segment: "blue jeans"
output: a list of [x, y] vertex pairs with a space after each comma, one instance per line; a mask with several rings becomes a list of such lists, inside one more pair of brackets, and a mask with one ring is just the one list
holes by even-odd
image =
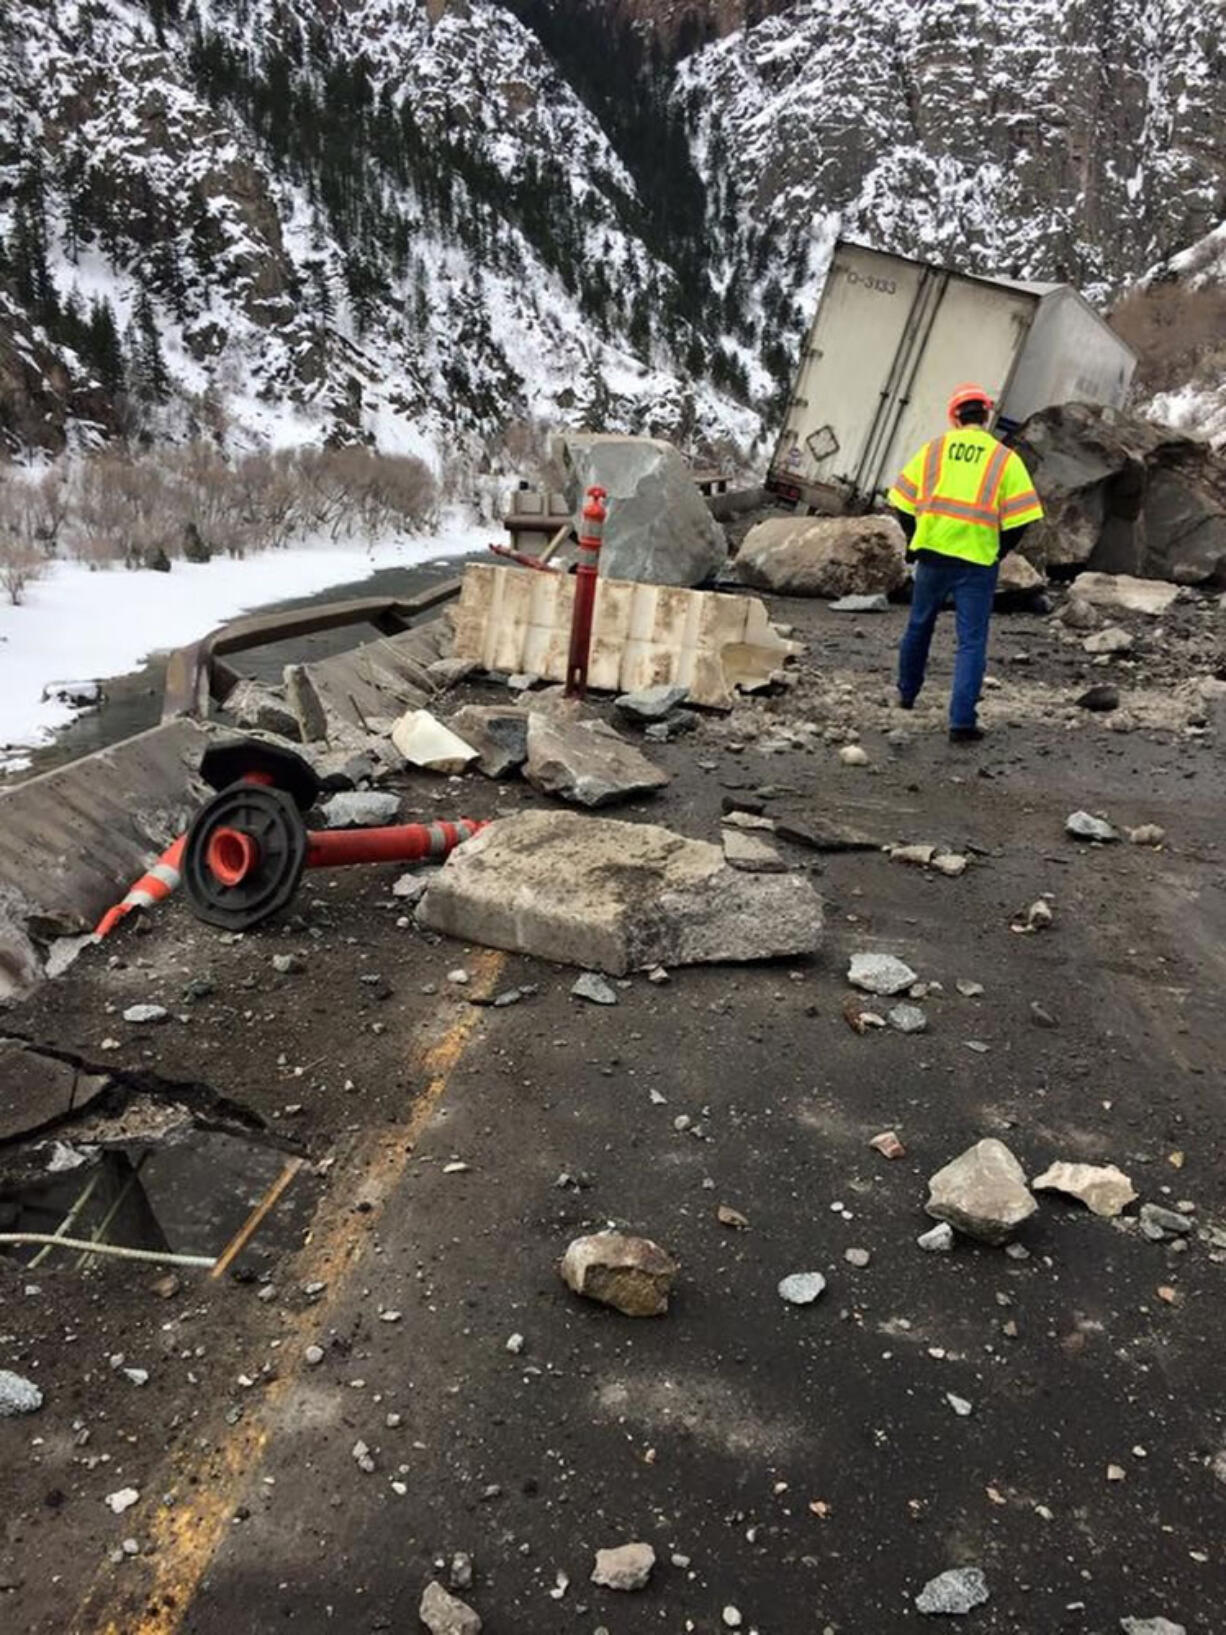
[[909, 624], [900, 643], [898, 692], [905, 703], [914, 700], [922, 688], [931, 641], [939, 612], [951, 596], [954, 602], [957, 649], [950, 709], [950, 727], [975, 727], [977, 707], [986, 666], [988, 633], [999, 565], [984, 566], [953, 557], [938, 559], [921, 557], [917, 562]]

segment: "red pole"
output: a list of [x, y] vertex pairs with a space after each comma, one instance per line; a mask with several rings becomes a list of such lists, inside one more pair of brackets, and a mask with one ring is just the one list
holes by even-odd
[[307, 868], [328, 868], [375, 862], [411, 862], [448, 856], [453, 849], [483, 828], [485, 824], [469, 819], [448, 821], [387, 827], [308, 833]]
[[585, 697], [598, 571], [599, 554], [603, 541], [603, 529], [608, 514], [604, 502], [608, 492], [598, 485], [587, 490], [587, 502], [582, 513], [584, 527], [578, 541], [580, 556], [576, 576], [565, 695]]

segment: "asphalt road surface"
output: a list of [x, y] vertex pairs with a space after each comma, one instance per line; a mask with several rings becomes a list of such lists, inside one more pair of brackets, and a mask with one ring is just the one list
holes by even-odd
[[[263, 1118], [270, 1138], [310, 1157], [269, 1227], [221, 1282], [187, 1271], [170, 1299], [153, 1292], [157, 1268], [4, 1265], [0, 1283], [0, 1362], [42, 1384], [42, 1412], [1, 1422], [0, 1627], [33, 1635], [415, 1631], [421, 1590], [463, 1551], [474, 1559], [468, 1601], [495, 1635], [756, 1631], [761, 1635], [893, 1635], [926, 1625], [913, 1597], [948, 1567], [982, 1567], [991, 1597], [956, 1626], [1001, 1635], [1113, 1635], [1123, 1618], [1165, 1617], [1199, 1635], [1225, 1630], [1226, 1444], [1223, 1349], [1226, 924], [1221, 737], [1182, 721], [1124, 733], [1067, 706], [1102, 671], [1043, 618], [998, 619], [989, 742], [972, 750], [947, 745], [938, 708], [950, 665], [941, 648], [930, 707], [904, 718], [882, 707], [902, 612], [851, 620], [812, 604], [771, 603], [810, 645], [799, 689], [649, 753], [676, 776], [666, 793], [630, 813], [716, 840], [723, 797], [768, 786], [767, 809], [862, 830], [879, 840], [971, 847], [968, 873], [949, 880], [871, 852], [825, 855], [784, 847], [796, 868], [820, 867], [827, 936], [815, 960], [680, 970], [659, 987], [636, 975], [605, 1008], [570, 997], [573, 970], [435, 939], [408, 923], [383, 867], [308, 877], [287, 924], [231, 941], [190, 918], [182, 901], [5, 1017], [10, 1032], [150, 1075], [150, 1096], [175, 1099], [167, 1080], [205, 1085]], [[1005, 1139], [1032, 1176], [1057, 1157], [1119, 1164], [1144, 1200], [1195, 1206], [1188, 1247], [1156, 1242], [1049, 1193], [1019, 1236], [1025, 1259], [963, 1241], [946, 1257], [920, 1252], [926, 1177], [984, 1135]], [[572, 1236], [611, 1224], [655, 1238], [682, 1263], [668, 1315], [638, 1322], [569, 1294], [555, 1265]], [[929, 983], [927, 1033], [853, 1032], [844, 1018], [847, 956], [863, 949], [899, 954]], [[1122, 689], [1161, 695], [1220, 663], [1226, 615], [1205, 607], [1142, 630], [1138, 663], [1115, 672]], [[547, 803], [523, 785], [463, 780], [405, 779], [406, 812], [482, 816]], [[621, 1594], [589, 1583], [597, 1548], [647, 1542], [658, 1558], [647, 1589]], [[1075, 808], [1166, 829], [1164, 846], [1083, 846], [1063, 833]], [[256, 1198], [218, 1165], [198, 1218], [213, 1253]], [[829, 1279], [820, 1301], [797, 1309], [775, 1292], [785, 1274], [811, 1269]], [[763, 724], [818, 723], [809, 747], [762, 755]], [[1010, 922], [1044, 892], [1055, 910], [1050, 930], [1019, 935]], [[842, 766], [826, 731], [859, 731], [871, 765]], [[142, 1032], [119, 1013], [145, 1000], [169, 1005], [175, 1019]], [[907, 1156], [888, 1162], [867, 1143], [894, 1128]], [[539, 989], [502, 1009], [472, 1003], [527, 984]], [[127, 1486], [140, 1498], [117, 1517], [104, 1500]], [[717, 1222], [721, 1203], [747, 1217], [744, 1231]], [[302, 968], [278, 974], [271, 956], [293, 952]], [[150, 1373], [135, 1387], [112, 1358]]]

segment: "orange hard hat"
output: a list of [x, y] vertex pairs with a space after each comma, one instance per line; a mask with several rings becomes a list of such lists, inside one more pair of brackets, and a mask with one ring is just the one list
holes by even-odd
[[974, 383], [963, 383], [956, 388], [949, 399], [947, 410], [951, 424], [958, 425], [959, 410], [972, 403], [982, 403], [989, 413], [995, 405], [990, 393]]

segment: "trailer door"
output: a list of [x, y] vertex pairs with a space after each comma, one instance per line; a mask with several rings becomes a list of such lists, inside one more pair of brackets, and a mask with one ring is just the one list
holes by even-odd
[[884, 495], [897, 472], [921, 445], [947, 428], [947, 404], [952, 391], [964, 381], [982, 385], [1000, 404], [1037, 308], [1037, 298], [1033, 293], [951, 276], [944, 291], [912, 375], [900, 394], [895, 420], [863, 485], [866, 496]]
[[853, 498], [866, 447], [879, 424], [903, 342], [913, 324], [917, 298], [932, 276], [919, 264], [845, 243], [837, 248], [796, 379], [771, 474], [842, 491], [846, 498]]

